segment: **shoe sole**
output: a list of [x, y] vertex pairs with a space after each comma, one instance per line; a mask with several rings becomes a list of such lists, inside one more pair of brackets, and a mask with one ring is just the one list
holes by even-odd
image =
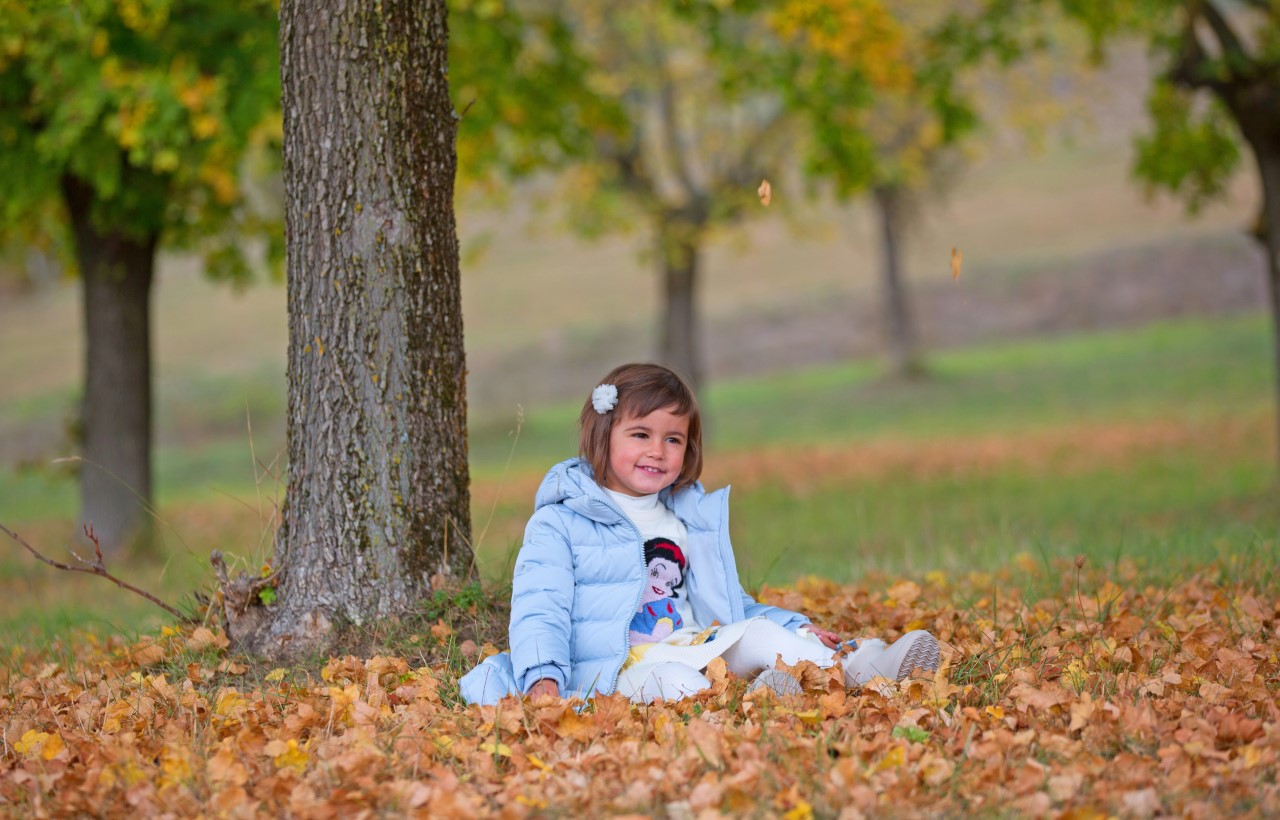
[[789, 674], [780, 670], [768, 669], [761, 672], [747, 689], [747, 694], [766, 688], [780, 696], [797, 695], [803, 693], [803, 688], [797, 679]]
[[940, 661], [940, 649], [937, 641], [932, 634], [920, 630], [919, 635], [910, 645], [901, 662], [895, 675], [896, 680], [900, 681], [908, 677], [917, 667], [931, 673], [938, 668]]

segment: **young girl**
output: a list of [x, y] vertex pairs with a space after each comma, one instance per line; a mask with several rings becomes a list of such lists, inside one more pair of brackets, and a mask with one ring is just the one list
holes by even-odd
[[[669, 369], [650, 364], [627, 364], [610, 372], [584, 405], [580, 418], [580, 457], [554, 465], [541, 484], [514, 571], [509, 652], [490, 657], [460, 680], [462, 695], [468, 702], [490, 704], [507, 695], [587, 696], [617, 692], [637, 702], [684, 697], [711, 686], [701, 672], [714, 657], [722, 657], [730, 671], [787, 694], [800, 691], [797, 681], [774, 665], [808, 660], [826, 668], [834, 664], [842, 638], [798, 613], [758, 603], [742, 590], [728, 533], [728, 489], [707, 494], [697, 480], [703, 465], [699, 406], [686, 382]], [[938, 643], [928, 632], [915, 630], [888, 647], [878, 639], [859, 641], [841, 661], [847, 686], [856, 687], [876, 676], [902, 679], [919, 667], [932, 672], [939, 663]]]

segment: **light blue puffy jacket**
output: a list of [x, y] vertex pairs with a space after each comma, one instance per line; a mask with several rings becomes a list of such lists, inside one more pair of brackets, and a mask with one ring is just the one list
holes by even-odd
[[[460, 680], [461, 695], [470, 703], [492, 704], [507, 694], [521, 694], [542, 677], [556, 681], [563, 696], [612, 693], [629, 648], [629, 623], [639, 604], [646, 578], [641, 534], [592, 477], [590, 465], [577, 457], [552, 467], [541, 484], [514, 570], [510, 632], [511, 652], [490, 657]], [[741, 587], [728, 532], [728, 488], [707, 495], [700, 483], [676, 493], [664, 490], [660, 498], [688, 528], [688, 543], [684, 547], [691, 571], [684, 586], [697, 621], [704, 626], [763, 616], [791, 630], [809, 622], [804, 615], [755, 602]]]

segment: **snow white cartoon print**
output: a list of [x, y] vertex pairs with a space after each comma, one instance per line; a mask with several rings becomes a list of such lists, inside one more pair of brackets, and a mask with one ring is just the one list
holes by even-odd
[[661, 641], [683, 626], [683, 620], [674, 603], [678, 595], [678, 589], [683, 585], [688, 568], [686, 559], [681, 548], [669, 539], [660, 537], [648, 540], [644, 545], [644, 555], [647, 569], [646, 586], [640, 600], [640, 604], [630, 624], [630, 638], [632, 646]]

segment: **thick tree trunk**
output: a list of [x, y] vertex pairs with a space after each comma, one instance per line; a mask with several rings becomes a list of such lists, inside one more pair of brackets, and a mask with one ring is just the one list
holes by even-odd
[[233, 636], [249, 649], [273, 655], [293, 655], [325, 645], [332, 626], [406, 613], [429, 591], [434, 574], [461, 576], [471, 572], [465, 381], [458, 250], [453, 210], [456, 120], [448, 92], [445, 1], [284, 0], [281, 13], [289, 325], [288, 486], [282, 527], [277, 538], [278, 602], [264, 613], [233, 623]]
[[903, 227], [902, 192], [894, 186], [877, 186], [873, 192], [881, 227], [882, 273], [882, 286], [890, 373], [895, 376], [908, 377], [920, 375], [923, 371], [908, 297], [901, 270], [900, 251]]
[[85, 382], [81, 418], [83, 429], [83, 460], [80, 471], [82, 520], [92, 525], [105, 552], [127, 548], [146, 549], [150, 542], [152, 403], [150, 323], [150, 298], [158, 234], [135, 238], [97, 228], [92, 219], [94, 189], [70, 175], [62, 180], [63, 194], [75, 240], [76, 254], [83, 282], [85, 343]]
[[700, 248], [703, 235], [702, 226], [664, 213], [659, 218], [657, 236], [659, 261], [662, 267], [664, 299], [661, 344], [661, 361], [684, 376], [696, 393], [701, 387], [703, 374], [697, 294]]

